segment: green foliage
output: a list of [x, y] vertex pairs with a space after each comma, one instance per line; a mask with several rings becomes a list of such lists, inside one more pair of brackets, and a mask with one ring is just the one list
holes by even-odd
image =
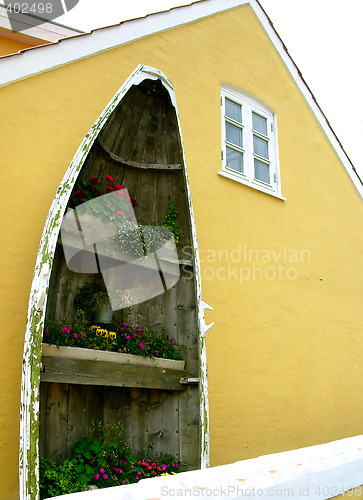
[[175, 222], [176, 216], [177, 218], [178, 213], [173, 202], [170, 202], [168, 211], [164, 219], [163, 220], [160, 224], [162, 226], [166, 228], [170, 229], [173, 234], [175, 243], [178, 244], [180, 239], [181, 234], [180, 236], [179, 225]]
[[169, 454], [151, 456], [151, 445], [138, 456], [134, 453], [129, 444], [122, 442], [122, 434], [123, 428], [121, 423], [110, 422], [104, 425], [102, 423], [92, 424], [88, 437], [82, 437], [75, 445], [72, 459], [64, 462], [59, 466], [45, 459], [41, 459], [40, 478], [42, 495], [54, 496], [83, 490], [87, 485], [94, 484], [100, 488], [104, 488], [118, 485], [134, 483], [144, 478], [157, 476], [178, 472], [179, 463]]
[[111, 308], [109, 297], [104, 287], [99, 284], [95, 282], [91, 282], [85, 284], [81, 286], [76, 296], [75, 295], [74, 303], [76, 310], [80, 310], [84, 312], [89, 320], [91, 319], [94, 312], [101, 307], [108, 304]]
[[43, 342], [60, 346], [70, 346], [132, 354], [147, 357], [153, 357], [178, 360], [176, 359], [180, 359], [180, 353], [175, 339], [168, 337], [166, 333], [153, 331], [146, 327], [137, 327], [125, 322], [121, 325], [118, 325], [109, 330], [96, 325], [92, 325], [86, 321], [82, 314], [77, 317], [69, 321], [60, 321], [48, 322], [44, 331]]
[[58, 465], [44, 458], [40, 458], [40, 496], [41, 500], [51, 497], [69, 493], [72, 493], [82, 491], [82, 485], [78, 478], [79, 475], [76, 469], [77, 466], [76, 461], [67, 459], [62, 464]]

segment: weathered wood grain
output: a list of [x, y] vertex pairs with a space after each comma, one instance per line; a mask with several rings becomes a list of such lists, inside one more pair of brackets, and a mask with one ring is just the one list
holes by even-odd
[[147, 366], [122, 364], [118, 363], [103, 361], [96, 362], [92, 360], [82, 359], [68, 359], [43, 356], [42, 358], [43, 370], [41, 374], [41, 381], [52, 382], [59, 382], [76, 384], [147, 388], [161, 388], [177, 390], [183, 390], [186, 388], [180, 383], [180, 379], [186, 376], [185, 370], [174, 370], [167, 368]]

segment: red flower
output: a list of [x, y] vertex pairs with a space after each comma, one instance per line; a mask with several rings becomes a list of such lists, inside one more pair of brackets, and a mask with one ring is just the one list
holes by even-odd
[[89, 184], [92, 185], [99, 185], [99, 180], [96, 178], [92, 177], [91, 179], [90, 177]]
[[114, 180], [112, 176], [108, 175], [106, 175], [105, 179], [110, 182], [114, 182]]
[[123, 186], [119, 184], [115, 184], [114, 187], [115, 190], [122, 190], [123, 188]]
[[132, 207], [134, 207], [134, 209], [137, 205], [137, 201], [136, 200], [132, 198], [131, 201]]
[[106, 186], [106, 191], [108, 192], [112, 192], [113, 191], [113, 187], [111, 186]]
[[74, 194], [75, 198], [80, 201], [84, 201], [85, 195], [86, 197], [86, 192], [83, 190], [79, 189], [78, 188]]

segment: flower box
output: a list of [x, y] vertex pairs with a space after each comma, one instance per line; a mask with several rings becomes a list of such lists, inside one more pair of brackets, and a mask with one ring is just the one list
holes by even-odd
[[186, 387], [179, 381], [187, 376], [184, 370], [185, 361], [157, 358], [146, 358], [135, 355], [74, 347], [68, 347], [42, 344], [42, 358], [41, 381], [89, 385], [117, 386], [126, 387], [153, 388], [176, 390], [182, 390]]

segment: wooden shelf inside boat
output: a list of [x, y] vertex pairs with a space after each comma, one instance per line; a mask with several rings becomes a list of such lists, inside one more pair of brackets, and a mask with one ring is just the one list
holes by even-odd
[[[138, 258], [131, 254], [122, 254], [116, 238], [109, 238], [107, 241], [107, 245], [104, 244], [97, 246], [97, 252], [99, 255], [107, 257], [110, 261], [113, 260], [118, 264], [125, 262], [133, 262]], [[95, 249], [94, 245], [87, 247], [83, 247], [83, 241], [78, 232], [73, 234], [68, 232], [67, 246], [82, 253], [82, 258], [85, 258], [85, 255], [89, 253], [92, 258], [94, 255]], [[194, 266], [193, 260], [181, 259], [176, 260], [172, 251], [169, 257], [165, 251], [163, 256], [158, 256], [159, 261], [167, 264], [191, 267]], [[147, 260], [141, 265], [148, 267]], [[61, 236], [59, 236], [58, 243], [62, 244]]]
[[152, 388], [182, 391], [186, 387], [179, 381], [187, 376], [184, 366], [184, 361], [180, 361], [157, 358], [148, 358], [127, 354], [72, 347], [58, 347], [54, 345], [43, 344], [42, 359], [42, 368], [40, 378], [41, 382], [53, 382], [74, 384], [125, 387]]

